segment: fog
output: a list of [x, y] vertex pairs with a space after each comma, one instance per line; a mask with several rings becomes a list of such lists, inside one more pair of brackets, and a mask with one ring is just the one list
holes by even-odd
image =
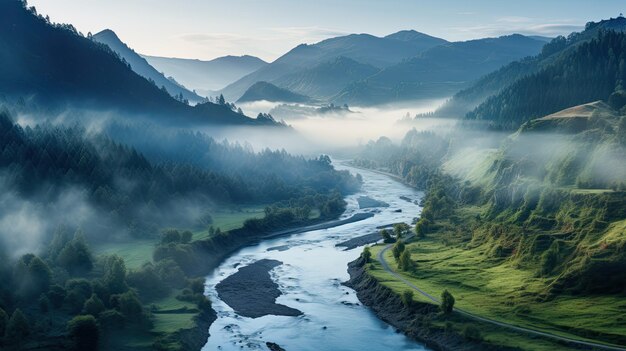
[[63, 190], [58, 197], [47, 199], [43, 196], [25, 198], [14, 191], [4, 177], [0, 177], [0, 245], [12, 258], [16, 258], [24, 254], [33, 252], [38, 253], [45, 247], [58, 227], [63, 226], [70, 228], [83, 228], [92, 232], [101, 232], [102, 227], [106, 225], [103, 214], [94, 209], [88, 202], [84, 191], [76, 187], [69, 187]]
[[[323, 113], [302, 115], [297, 113], [284, 116], [273, 116], [277, 119], [282, 119], [295, 130], [296, 136], [280, 135], [270, 133], [264, 139], [258, 131], [245, 129], [226, 131], [221, 135], [230, 140], [238, 140], [244, 138], [256, 147], [275, 147], [278, 140], [278, 146], [291, 152], [306, 154], [339, 152], [344, 149], [357, 147], [382, 136], [386, 136], [395, 141], [400, 141], [409, 129], [446, 131], [450, 130], [456, 123], [455, 119], [413, 118], [417, 115], [431, 112], [444, 103], [447, 99], [435, 99], [433, 100], [422, 100], [395, 105], [376, 107], [369, 107], [349, 106], [349, 112], [341, 113]], [[284, 103], [261, 101], [239, 105], [247, 115], [253, 115], [270, 112]], [[320, 106], [300, 105], [294, 105], [312, 110]]]

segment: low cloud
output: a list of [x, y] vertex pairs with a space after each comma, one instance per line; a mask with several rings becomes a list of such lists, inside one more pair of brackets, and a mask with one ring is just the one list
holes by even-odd
[[462, 27], [452, 27], [451, 30], [476, 38], [500, 36], [515, 33], [526, 35], [532, 35], [554, 37], [561, 35], [567, 36], [569, 33], [580, 31], [584, 29], [584, 24], [580, 24], [574, 21], [565, 19], [557, 20], [544, 20], [518, 16], [507, 16], [498, 18], [492, 23], [483, 25]]

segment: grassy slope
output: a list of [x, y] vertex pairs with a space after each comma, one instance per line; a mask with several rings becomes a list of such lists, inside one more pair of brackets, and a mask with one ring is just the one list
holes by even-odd
[[[433, 296], [439, 296], [444, 289], [448, 289], [455, 297], [457, 306], [472, 313], [501, 321], [578, 339], [584, 339], [586, 333], [602, 333], [608, 338], [612, 335], [623, 341], [626, 334], [623, 326], [626, 303], [617, 296], [559, 296], [548, 301], [542, 301], [538, 298], [542, 292], [546, 282], [544, 278], [537, 278], [533, 271], [518, 268], [509, 262], [492, 261], [481, 246], [469, 249], [461, 245], [446, 245], [438, 240], [430, 238], [408, 245], [413, 260], [417, 260], [418, 270], [412, 274], [402, 273], [407, 279]], [[487, 340], [507, 346], [518, 346], [531, 350], [550, 350], [556, 347], [552, 342], [540, 339], [530, 338], [488, 326], [481, 331]], [[375, 261], [369, 273], [384, 284], [399, 293], [407, 289], [406, 285], [382, 269], [379, 263]], [[386, 259], [393, 267], [394, 259], [389, 250], [386, 254]], [[372, 256], [376, 257], [382, 246], [374, 246]], [[428, 302], [425, 298], [415, 295], [418, 300]]]

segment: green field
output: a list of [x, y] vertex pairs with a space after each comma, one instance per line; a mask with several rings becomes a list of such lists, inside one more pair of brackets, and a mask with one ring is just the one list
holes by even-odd
[[137, 239], [137, 240], [121, 242], [115, 242], [94, 246], [94, 253], [97, 255], [117, 255], [123, 258], [128, 269], [135, 269], [139, 268], [146, 262], [150, 262], [152, 259], [152, 254], [157, 243], [157, 239]]
[[[438, 297], [444, 289], [450, 290], [456, 300], [456, 306], [474, 314], [512, 324], [540, 330], [576, 339], [617, 342], [625, 339], [626, 333], [624, 314], [626, 313], [626, 301], [614, 296], [595, 296], [591, 297], [561, 296], [549, 299], [542, 295], [547, 281], [541, 278], [537, 278], [533, 272], [516, 268], [510, 263], [492, 260], [479, 248], [469, 249], [458, 246], [447, 246], [437, 240], [431, 239], [424, 240], [408, 245], [413, 260], [417, 262], [416, 272], [411, 274], [402, 273], [405, 278], [431, 295]], [[484, 328], [486, 339], [509, 345], [524, 345], [533, 350], [555, 349], [551, 342], [527, 337], [496, 328]], [[398, 293], [407, 289], [406, 285], [382, 269], [379, 262], [375, 261], [368, 272], [375, 278]], [[396, 265], [390, 249], [384, 257], [393, 269]], [[379, 245], [372, 248], [372, 255], [375, 259], [383, 246]], [[424, 302], [430, 302], [416, 293], [415, 299]], [[516, 334], [514, 338], [507, 334]]]
[[175, 298], [176, 295], [180, 294], [180, 291], [173, 291], [168, 297], [152, 302], [151, 306], [155, 307], [152, 312], [154, 317], [154, 325], [153, 332], [162, 333], [173, 333], [181, 329], [188, 329], [194, 327], [193, 317], [195, 317], [198, 311], [195, 304], [188, 302], [180, 301]]
[[[251, 207], [246, 207], [236, 210], [222, 210], [211, 212], [213, 222], [211, 225], [215, 228], [219, 228], [223, 231], [229, 231], [235, 229], [241, 228], [246, 220], [252, 218], [262, 218], [264, 215], [264, 210], [265, 206], [249, 206]], [[208, 227], [204, 230], [194, 232], [194, 240], [201, 240], [209, 237]]]
[[[117, 255], [123, 258], [128, 269], [139, 269], [143, 264], [152, 260], [152, 255], [155, 247], [158, 243], [158, 238], [153, 239], [137, 239], [130, 241], [116, 242], [94, 245], [93, 247], [95, 255]], [[241, 228], [246, 220], [252, 218], [262, 218], [264, 215], [264, 206], [255, 206], [245, 207], [238, 210], [221, 210], [210, 213], [213, 219], [213, 227], [226, 231]], [[193, 240], [199, 240], [206, 239], [210, 236], [207, 229], [194, 232]]]

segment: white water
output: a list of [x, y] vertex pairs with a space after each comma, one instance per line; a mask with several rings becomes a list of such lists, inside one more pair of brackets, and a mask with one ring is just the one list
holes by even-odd
[[[348, 217], [359, 212], [374, 212], [375, 216], [365, 220], [329, 229], [313, 231], [265, 241], [257, 245], [244, 248], [230, 257], [207, 278], [206, 291], [219, 317], [211, 326], [209, 339], [203, 350], [266, 350], [265, 341], [275, 342], [288, 351], [325, 350], [425, 350], [425, 347], [409, 339], [378, 318], [358, 301], [355, 291], [339, 284], [349, 279], [347, 264], [358, 257], [363, 248], [344, 251], [334, 245], [351, 238], [375, 232], [377, 226], [401, 222], [409, 223], [422, 211], [419, 205], [399, 198], [404, 196], [418, 202], [423, 194], [384, 175], [339, 164], [337, 169], [346, 169], [363, 176], [364, 184], [361, 192], [347, 198], [348, 208], [343, 217]], [[214, 287], [218, 282], [237, 271], [236, 266], [244, 266], [264, 258], [280, 260], [285, 263], [270, 272], [282, 293], [276, 302], [303, 311], [303, 315], [298, 317], [266, 316], [255, 319], [239, 316], [229, 306], [219, 299]], [[391, 205], [387, 208], [359, 209], [356, 199], [363, 194]], [[280, 251], [267, 249], [287, 244], [288, 250]], [[399, 209], [403, 212], [393, 212]]]

